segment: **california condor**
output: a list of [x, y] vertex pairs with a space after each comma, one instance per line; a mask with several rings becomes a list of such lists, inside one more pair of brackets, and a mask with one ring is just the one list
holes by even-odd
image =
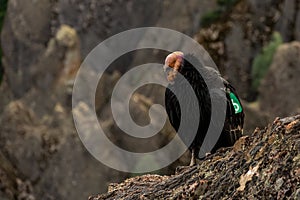
[[[198, 100], [199, 110], [200, 114], [198, 128], [196, 135], [192, 142], [189, 146], [192, 156], [190, 165], [194, 165], [196, 156], [198, 158], [200, 148], [206, 135], [210, 123], [218, 123], [216, 122], [211, 122], [211, 97], [208, 88], [202, 76], [206, 76], [205, 80], [214, 81], [216, 78], [223, 82], [223, 86], [216, 89], [225, 94], [223, 99], [225, 103], [225, 108], [223, 112], [225, 116], [225, 120], [220, 137], [216, 140], [217, 142], [211, 151], [212, 153], [221, 147], [225, 147], [232, 146], [238, 138], [242, 136], [243, 132], [244, 116], [243, 108], [234, 87], [227, 81], [221, 77], [219, 73], [214, 68], [203, 66], [195, 56], [191, 54], [184, 55], [181, 51], [177, 51], [168, 55], [165, 61], [164, 70], [166, 74], [169, 84], [165, 92], [165, 107], [171, 124], [178, 133], [181, 120], [181, 110], [178, 99], [170, 89], [182, 91], [182, 95], [186, 95], [184, 93], [185, 87], [179, 77], [184, 77], [192, 87]], [[188, 61], [192, 61], [198, 65], [202, 72], [200, 75], [199, 71]], [[191, 104], [188, 96], [185, 96], [186, 104]], [[179, 137], [183, 138], [186, 136], [182, 133]], [[192, 104], [189, 109], [193, 109]], [[179, 72], [182, 76], [178, 76]]]

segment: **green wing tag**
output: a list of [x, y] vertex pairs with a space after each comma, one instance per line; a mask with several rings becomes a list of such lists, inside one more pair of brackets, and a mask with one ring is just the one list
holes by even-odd
[[238, 99], [235, 94], [231, 92], [230, 94], [230, 98], [235, 110], [235, 114], [241, 113], [243, 109], [242, 108], [242, 107]]

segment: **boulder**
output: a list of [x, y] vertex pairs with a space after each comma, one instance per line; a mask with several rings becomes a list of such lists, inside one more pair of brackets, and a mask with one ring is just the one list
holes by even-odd
[[263, 80], [261, 85], [259, 89], [259, 95], [260, 109], [265, 112], [269, 114], [270, 118], [274, 118], [276, 116], [282, 117], [291, 115], [300, 112], [300, 89], [299, 85], [300, 67], [300, 42], [291, 42], [293, 43], [284, 44], [279, 47], [273, 59], [273, 62], [268, 72]]

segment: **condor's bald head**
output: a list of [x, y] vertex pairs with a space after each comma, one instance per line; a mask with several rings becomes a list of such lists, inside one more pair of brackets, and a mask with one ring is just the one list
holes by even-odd
[[181, 69], [183, 65], [184, 60], [184, 56], [183, 52], [177, 51], [174, 52], [170, 54], [166, 57], [164, 66], [164, 70], [167, 75], [167, 79], [170, 83], [174, 83], [174, 79], [175, 80], [178, 73]]

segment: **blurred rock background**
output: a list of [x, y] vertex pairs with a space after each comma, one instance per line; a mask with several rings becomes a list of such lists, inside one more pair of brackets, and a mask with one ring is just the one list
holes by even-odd
[[[156, 26], [174, 29], [192, 37], [205, 47], [216, 63], [222, 75], [234, 85], [243, 100], [246, 113], [245, 133], [250, 134], [257, 126], [261, 127], [274, 120], [274, 116], [284, 117], [300, 112], [299, 66], [300, 62], [300, 0], [196, 0], [182, 1], [156, 0], [152, 1], [140, 0], [90, 0], [84, 1], [74, 0], [0, 0], [1, 50], [0, 81], [0, 199], [87, 199], [88, 195], [105, 191], [109, 182], [118, 182], [131, 175], [116, 171], [103, 165], [93, 158], [82, 145], [74, 126], [71, 110], [72, 86], [77, 71], [82, 61], [94, 47], [107, 38], [122, 31], [137, 27], [148, 26]], [[96, 107], [100, 123], [108, 136], [114, 143], [121, 145], [129, 141], [133, 144], [130, 150], [141, 151], [158, 148], [168, 142], [166, 135], [173, 131], [167, 124], [160, 134], [166, 141], [154, 137], [150, 142], [141, 141], [132, 143], [132, 138], [120, 136], [121, 132], [115, 124], [111, 116], [109, 97], [113, 87], [122, 74], [136, 65], [151, 62], [162, 63], [167, 52], [152, 50], [131, 52], [113, 63], [103, 78], [107, 85], [98, 87], [96, 95]], [[152, 103], [162, 103], [164, 89], [157, 86], [144, 86], [137, 91], [130, 105], [133, 117], [140, 125], [149, 123], [148, 110]], [[171, 173], [175, 166], [188, 162], [186, 154], [174, 164], [157, 172], [163, 174]]]

